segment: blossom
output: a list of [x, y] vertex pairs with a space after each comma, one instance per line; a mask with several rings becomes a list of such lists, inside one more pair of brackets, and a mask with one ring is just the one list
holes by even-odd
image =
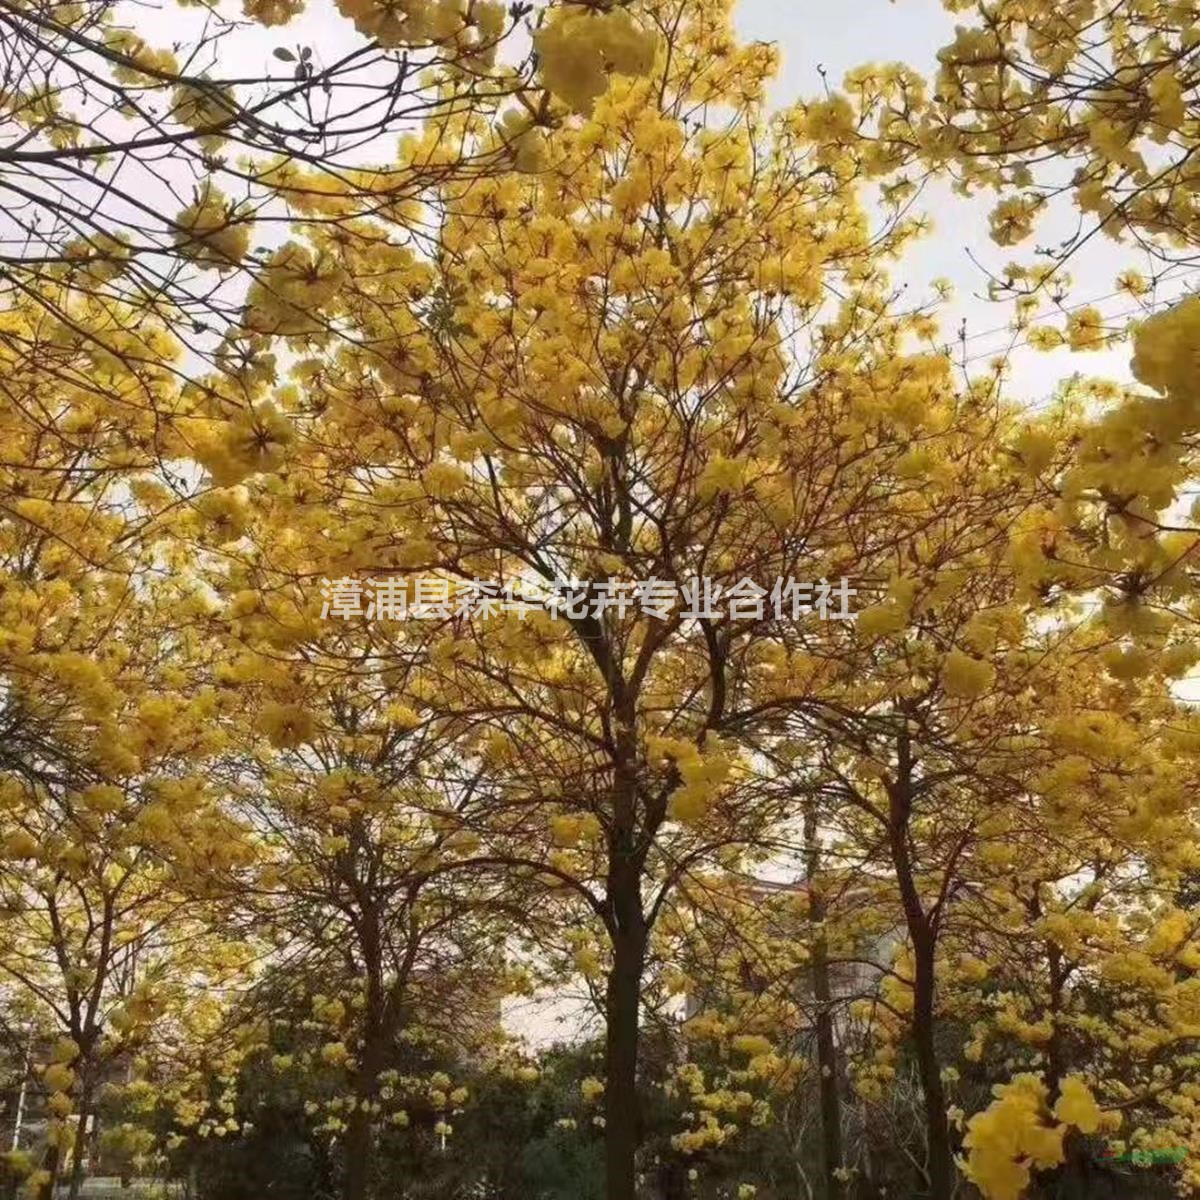
[[1067, 322], [1067, 338], [1070, 348], [1075, 351], [1103, 349], [1107, 342], [1107, 338], [1103, 314], [1093, 306], [1087, 306], [1071, 314]]
[[198, 190], [194, 201], [176, 216], [177, 231], [174, 239], [182, 254], [201, 265], [224, 271], [236, 267], [246, 255], [250, 246], [251, 224], [212, 182], [206, 181]]
[[990, 688], [995, 678], [995, 668], [989, 663], [954, 649], [944, 658], [942, 670], [942, 682], [948, 695], [959, 697], [970, 698], [981, 695]]
[[1060, 1096], [1053, 1110], [1056, 1118], [1066, 1124], [1073, 1125], [1086, 1134], [1094, 1133], [1101, 1126], [1102, 1112], [1085, 1081], [1077, 1075], [1072, 1075], [1065, 1078], [1061, 1084]]
[[259, 717], [259, 727], [267, 736], [273, 745], [279, 748], [293, 748], [311, 740], [316, 730], [316, 723], [311, 714], [298, 705], [271, 702], [264, 706]]

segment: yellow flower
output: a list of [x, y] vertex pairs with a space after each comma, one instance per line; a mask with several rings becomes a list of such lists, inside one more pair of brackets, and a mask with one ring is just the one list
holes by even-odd
[[1059, 1121], [1076, 1127], [1084, 1134], [1095, 1133], [1101, 1124], [1102, 1112], [1087, 1085], [1082, 1078], [1076, 1075], [1070, 1075], [1062, 1081], [1059, 1099], [1055, 1105], [1054, 1114]]
[[1032, 348], [1040, 351], [1047, 352], [1058, 348], [1064, 344], [1066, 340], [1062, 332], [1050, 326], [1035, 326], [1030, 328], [1026, 336], [1027, 343]]
[[1070, 348], [1076, 351], [1102, 350], [1107, 343], [1103, 316], [1096, 307], [1088, 306], [1073, 313], [1069, 316], [1067, 324], [1067, 337]]
[[72, 1038], [64, 1036], [56, 1040], [52, 1049], [52, 1058], [55, 1063], [64, 1064], [70, 1064], [79, 1056], [80, 1047]]
[[12, 860], [30, 859], [36, 857], [39, 847], [37, 840], [27, 831], [18, 829], [6, 835], [3, 842], [3, 858]]
[[1139, 381], [1161, 392], [1187, 396], [1195, 395], [1200, 383], [1196, 366], [1200, 360], [1200, 297], [1193, 296], [1146, 320], [1135, 330], [1132, 372]]
[[697, 481], [697, 493], [702, 498], [710, 498], [718, 493], [736, 490], [742, 486], [745, 474], [745, 464], [716, 454], [705, 466]]
[[899, 632], [907, 624], [908, 614], [905, 608], [898, 604], [889, 601], [863, 609], [856, 616], [856, 627], [862, 638], [872, 639]]
[[259, 718], [259, 728], [266, 734], [272, 745], [278, 748], [293, 748], [311, 740], [316, 731], [316, 723], [312, 715], [298, 705], [290, 704], [269, 703], [264, 706]]
[[43, 1081], [47, 1087], [56, 1092], [69, 1092], [74, 1082], [75, 1076], [73, 1071], [61, 1063], [56, 1062], [47, 1066], [43, 1074]]
[[1065, 1127], [1050, 1125], [1045, 1111], [1046, 1087], [1036, 1075], [1024, 1074], [994, 1089], [995, 1099], [987, 1109], [971, 1118], [963, 1142], [968, 1154], [965, 1172], [988, 1200], [1020, 1200], [1031, 1178], [1033, 1169], [1051, 1167], [1063, 1161], [1062, 1143]]
[[1117, 284], [1120, 289], [1127, 292], [1132, 296], [1139, 297], [1150, 291], [1150, 283], [1143, 274], [1134, 270], [1127, 270], [1120, 273], [1117, 278]]
[[105, 814], [118, 811], [125, 805], [125, 794], [120, 788], [107, 784], [97, 784], [89, 787], [80, 794], [80, 798], [85, 807], [94, 813]]
[[206, 181], [198, 190], [195, 200], [176, 217], [176, 244], [182, 254], [198, 264], [224, 271], [235, 268], [248, 254], [252, 224], [214, 185]]
[[609, 71], [628, 76], [646, 74], [653, 64], [657, 42], [652, 32], [639, 26], [630, 13], [622, 7], [603, 12], [581, 12], [563, 7], [553, 11], [549, 20], [533, 37], [538, 52], [541, 80], [547, 89], [578, 113], [591, 114], [597, 99], [607, 90]]
[[340, 1066], [346, 1064], [350, 1057], [347, 1047], [340, 1041], [326, 1042], [322, 1047], [320, 1054], [322, 1061], [333, 1066]]
[[430, 495], [438, 499], [448, 499], [462, 491], [469, 483], [469, 478], [464, 470], [453, 463], [439, 461], [431, 464], [422, 472], [422, 482]]
[[989, 217], [992, 238], [998, 245], [1005, 246], [1013, 245], [1026, 239], [1032, 233], [1034, 221], [1044, 205], [1044, 201], [1039, 197], [1013, 197], [1002, 201], [995, 207]]
[[947, 655], [943, 663], [942, 674], [943, 685], [948, 695], [967, 698], [977, 697], [987, 691], [994, 681], [995, 669], [991, 664], [966, 654], [958, 650], [953, 650]]
[[294, 17], [304, 10], [304, 0], [243, 0], [243, 14], [265, 26], [278, 26], [286, 24]]

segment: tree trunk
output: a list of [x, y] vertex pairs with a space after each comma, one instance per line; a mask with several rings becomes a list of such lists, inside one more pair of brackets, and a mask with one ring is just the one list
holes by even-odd
[[373, 1099], [385, 1058], [389, 1039], [385, 1021], [379, 911], [374, 905], [365, 905], [357, 932], [364, 963], [365, 999], [363, 1018], [362, 1049], [353, 1080], [355, 1107], [347, 1124], [344, 1151], [342, 1200], [368, 1200], [372, 1196], [375, 1149], [375, 1134], [373, 1118], [367, 1106]]
[[80, 1092], [77, 1116], [76, 1136], [73, 1148], [69, 1189], [69, 1200], [78, 1200], [81, 1192], [84, 1179], [84, 1158], [87, 1147], [87, 1124], [92, 1111], [93, 1089], [90, 1077], [85, 1072], [80, 1081]]
[[678, 1160], [668, 1159], [661, 1163], [658, 1172], [658, 1184], [659, 1200], [687, 1200], [690, 1192], [686, 1168]]
[[827, 944], [822, 924], [827, 909], [817, 880], [820, 865], [820, 853], [815, 806], [810, 803], [806, 806], [804, 827], [805, 845], [805, 870], [809, 901], [809, 917], [816, 933], [812, 944], [811, 963], [813, 999], [816, 1006], [816, 1034], [822, 1140], [823, 1177], [827, 1200], [841, 1200], [845, 1190], [838, 1173], [843, 1166], [840, 1084], [840, 1066], [834, 1029], [833, 1000], [827, 952]]
[[952, 1200], [955, 1172], [944, 1089], [935, 1041], [935, 983], [936, 925], [922, 905], [909, 848], [909, 825], [913, 801], [912, 778], [914, 763], [906, 730], [898, 740], [898, 764], [896, 781], [889, 788], [889, 846], [913, 952], [914, 964], [912, 1034], [923, 1095], [926, 1128], [930, 1200]]
[[935, 1042], [934, 983], [934, 957], [932, 940], [926, 935], [920, 948], [914, 943], [914, 1005], [912, 1030], [924, 1098], [928, 1147], [928, 1168], [931, 1200], [950, 1200], [954, 1183], [954, 1166], [944, 1088]]
[[1046, 942], [1046, 948], [1050, 977], [1049, 1011], [1052, 1024], [1052, 1033], [1047, 1049], [1047, 1066], [1045, 1078], [1048, 1090], [1049, 1104], [1054, 1105], [1060, 1097], [1061, 1085], [1065, 1069], [1064, 1064], [1063, 1030], [1061, 1020], [1064, 981], [1062, 951], [1055, 942]]
[[343, 1200], [369, 1200], [373, 1192], [373, 1174], [375, 1162], [375, 1134], [373, 1117], [366, 1106], [374, 1098], [378, 1075], [383, 1066], [385, 1051], [385, 1034], [380, 1028], [367, 1032], [361, 1057], [354, 1079], [355, 1108], [348, 1121], [344, 1145]]
[[374, 1141], [371, 1116], [359, 1106], [351, 1116], [348, 1124], [344, 1145], [343, 1200], [368, 1200], [374, 1154]]
[[43, 1156], [41, 1169], [46, 1172], [48, 1177], [38, 1192], [38, 1200], [53, 1200], [58, 1178], [60, 1158], [60, 1152], [57, 1146], [47, 1146]]
[[606, 1200], [634, 1200], [636, 1192], [636, 1157], [640, 1136], [637, 1089], [637, 1068], [639, 1045], [639, 1006], [644, 954], [644, 934], [639, 930], [617, 932], [613, 943], [613, 964], [609, 974], [606, 996], [606, 1060], [605, 1123]]
[[649, 930], [641, 892], [646, 849], [638, 830], [637, 716], [631, 697], [610, 677], [614, 690], [615, 747], [612, 826], [609, 836], [606, 890], [608, 931], [613, 957], [606, 988], [605, 1125], [606, 1200], [636, 1200], [636, 1159], [642, 1133], [637, 1091], [637, 1077], [640, 1031], [640, 995]]

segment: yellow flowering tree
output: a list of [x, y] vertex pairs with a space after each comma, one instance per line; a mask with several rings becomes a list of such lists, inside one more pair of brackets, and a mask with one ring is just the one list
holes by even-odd
[[[311, 1006], [303, 1037], [291, 1037], [287, 1054], [273, 1057], [274, 1068], [295, 1081], [324, 1075], [337, 1081], [331, 1093], [312, 1096], [309, 1107], [317, 1132], [333, 1140], [341, 1166], [341, 1194], [349, 1200], [380, 1194], [374, 1152], [380, 1129], [403, 1129], [421, 1113], [433, 1113], [443, 1135], [450, 1133], [449, 1115], [464, 1099], [451, 1084], [413, 1076], [403, 1060], [404, 1050], [444, 1044], [459, 1053], [485, 1049], [500, 1037], [500, 1002], [506, 988], [505, 931], [521, 907], [510, 883], [490, 881], [460, 867], [477, 843], [462, 827], [476, 800], [468, 780], [456, 791], [442, 728], [390, 698], [404, 692], [404, 681], [392, 675], [384, 686], [360, 678], [351, 689], [335, 674], [336, 685], [322, 695], [318, 682], [298, 691], [292, 677], [288, 705], [266, 701], [261, 722], [267, 741], [233, 798], [264, 831], [261, 868], [255, 885], [241, 899], [246, 916], [287, 966], [288, 1005], [279, 1013], [270, 1002], [280, 972], [265, 980], [268, 1021], [287, 1025], [288, 1007]], [[279, 694], [279, 678], [257, 683], [243, 676], [243, 695]]]
[[[266, 528], [284, 530], [255, 562], [265, 625], [278, 613], [277, 646], [303, 654], [319, 578], [384, 577], [409, 601], [476, 579], [542, 589], [523, 612], [463, 614], [457, 597], [421, 623], [420, 636], [377, 620], [368, 659], [419, 718], [439, 720], [479, 778], [485, 816], [460, 821], [482, 843], [475, 860], [555, 884], [586, 911], [600, 937], [573, 952], [577, 968], [600, 981], [608, 1029], [605, 1104], [610, 1196], [632, 1194], [638, 1133], [635, 1096], [640, 1000], [652, 929], [678, 880], [721, 845], [753, 843], [777, 800], [758, 810], [744, 755], [721, 735], [764, 621], [685, 615], [679, 589], [709, 577], [725, 590], [745, 580], [769, 593], [776, 578], [837, 577], [852, 564], [848, 553], [803, 554], [798, 466], [806, 440], [804, 386], [879, 322], [886, 291], [878, 263], [909, 231], [900, 224], [872, 231], [846, 183], [806, 153], [794, 116], [768, 127], [760, 104], [774, 55], [733, 40], [725, 7], [689, 1], [635, 6], [629, 16], [659, 48], [649, 80], [620, 72], [639, 64], [625, 16], [606, 20], [597, 52], [614, 66], [607, 91], [550, 103], [555, 129], [509, 173], [443, 189], [435, 257], [385, 245], [387, 221], [362, 221], [350, 239], [318, 231], [289, 252], [339, 283], [329, 296], [352, 341], [297, 363], [285, 398], [296, 437], [259, 482], [223, 466], [240, 451], [199, 455], [219, 485], [241, 480]], [[655, 577], [676, 591], [666, 606], [596, 605], [596, 596]], [[546, 589], [573, 578], [591, 582], [562, 612], [546, 604]], [[464, 117], [456, 127], [485, 151], [506, 134]], [[851, 294], [839, 317], [819, 322], [836, 280]], [[832, 452], [835, 422], [813, 411], [823, 451]], [[280, 739], [307, 740], [305, 717], [281, 725]], [[262, 300], [292, 334], [291, 315], [266, 294]], [[549, 25], [542, 39], [553, 57], [559, 34]]]
[[115, 732], [138, 765], [101, 777], [42, 746], [35, 779], [24, 769], [0, 776], [4, 813], [0, 890], [3, 896], [4, 949], [0, 969], [6, 1000], [30, 1012], [30, 1036], [51, 1047], [49, 1061], [39, 1063], [39, 1083], [46, 1090], [49, 1119], [43, 1165], [26, 1181], [31, 1195], [48, 1196], [62, 1176], [74, 1197], [82, 1186], [83, 1136], [73, 1138], [68, 1117], [82, 1130], [95, 1115], [100, 1089], [118, 1068], [129, 1071], [135, 1055], [147, 1051], [190, 1005], [190, 988], [222, 985], [242, 968], [245, 956], [210, 933], [220, 922], [208, 908], [215, 895], [232, 890], [250, 856], [243, 829], [220, 808], [219, 795], [195, 772], [213, 747], [201, 729], [212, 717], [212, 698], [148, 691], [118, 711]]
[[[1196, 721], [1171, 693], [1196, 663], [1195, 488], [1200, 301], [1188, 300], [1136, 328], [1133, 387], [1074, 379], [1037, 418], [1001, 399], [998, 373], [956, 378], [930, 306], [901, 304], [887, 271], [921, 223], [904, 216], [917, 170], [951, 171], [965, 189], [996, 189], [990, 233], [1003, 246], [1028, 240], [1056, 190], [1036, 177], [1047, 151], [1077, 169], [1066, 189], [1103, 230], [1175, 256], [1191, 246], [1192, 19], [1175, 5], [980, 6], [927, 83], [900, 65], [854, 71], [843, 93], [768, 114], [774, 50], [737, 41], [726, 0], [566, 1], [533, 9], [481, 0], [338, 0], [343, 47], [310, 45], [294, 0], [246, 0], [243, 16], [297, 38], [247, 73], [196, 73], [197, 54], [222, 63], [243, 32], [218, 6], [168, 54], [126, 28], [121, 4], [0, 6], [27, 70], [0, 95], [1, 162], [29, 248], [6, 272], [0, 312], [0, 885], [6, 990], [54, 1039], [38, 1075], [56, 1117], [32, 1193], [81, 1189], [82, 1139], [70, 1148], [69, 1118], [87, 1121], [104, 1071], [141, 1053], [126, 1098], [147, 1115], [171, 1106], [173, 1135], [237, 1133], [232, 1075], [253, 1054], [310, 1094], [307, 1115], [341, 1160], [345, 1200], [377, 1196], [380, 1134], [423, 1112], [449, 1137], [455, 1081], [404, 1074], [401, 1051], [466, 1021], [486, 1044], [500, 996], [536, 974], [583, 983], [605, 1020], [604, 1070], [580, 1094], [604, 1132], [609, 1200], [635, 1196], [643, 1131], [637, 1086], [646, 1014], [690, 1001], [670, 1090], [682, 1113], [672, 1164], [717, 1153], [807, 1085], [819, 1100], [825, 1193], [849, 1194], [843, 1115], [883, 1111], [907, 1049], [919, 1083], [928, 1194], [948, 1200], [962, 1170], [987, 1197], [1015, 1197], [1101, 1140], [1193, 1145], [1195, 1007]], [[236, 1037], [225, 1006], [189, 1003], [181, 982], [191, 970], [255, 989]], [[1110, 338], [1099, 310], [1087, 306], [1032, 342], [1094, 351]], [[862, 1038], [838, 1044], [836, 971], [857, 959]], [[1078, 240], [1044, 268], [1013, 268], [1011, 280], [1038, 291]], [[158, 171], [159, 204], [111, 167]], [[802, 889], [762, 892], [783, 862]], [[812, 1020], [815, 1071], [796, 1051]], [[995, 1090], [969, 1100], [956, 1072]], [[970, 1030], [960, 1062], [948, 1030]]]
[[[4, 7], [0, 27], [13, 54], [0, 103], [0, 144], [5, 170], [3, 205], [12, 244], [0, 304], [31, 297], [50, 305], [41, 285], [65, 271], [84, 289], [159, 314], [187, 338], [190, 352], [216, 363], [251, 352], [258, 327], [241, 321], [246, 292], [281, 293], [316, 281], [320, 271], [279, 252], [294, 220], [349, 224], [360, 214], [381, 214], [419, 236], [421, 196], [451, 176], [471, 177], [511, 164], [530, 125], [541, 124], [552, 93], [578, 104], [602, 94], [611, 75], [644, 73], [654, 53], [654, 37], [620, 8], [608, 13], [582, 0], [523, 5], [481, 0], [243, 0], [242, 4], [173, 2], [148, 22], [137, 5], [90, 0], [65, 5], [39, 0]], [[490, 123], [506, 100], [515, 103], [525, 127], [512, 125], [483, 153], [453, 135], [451, 123], [471, 113]]]

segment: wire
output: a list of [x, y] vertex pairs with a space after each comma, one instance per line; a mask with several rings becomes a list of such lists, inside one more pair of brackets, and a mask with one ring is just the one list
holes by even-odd
[[[1141, 313], [1151, 313], [1175, 303], [1191, 290], [1186, 284], [1176, 295], [1138, 307], [1126, 309], [1104, 317], [1105, 325]], [[1029, 331], [1025, 331], [1006, 347], [1000, 347], [973, 355], [962, 360], [955, 365], [964, 367], [977, 362], [1029, 346]], [[1064, 307], [1060, 311], [1069, 313], [1124, 293], [1116, 292], [1110, 295], [1080, 302], [1074, 305]], [[1007, 331], [1017, 333], [1007, 326], [993, 332]], [[960, 339], [959, 344], [973, 339]], [[979, 338], [985, 334], [974, 335]]]
[[[1058, 306], [1058, 312], [1069, 313], [1120, 296], [1127, 295], [1127, 289], [1117, 289], [1106, 294], [1086, 299], [1068, 305]], [[991, 329], [977, 332], [958, 339], [958, 344], [964, 344], [999, 333], [1011, 332], [1011, 323]], [[1172, 271], [1179, 267], [1169, 267], [1156, 282], [1166, 282]]]

